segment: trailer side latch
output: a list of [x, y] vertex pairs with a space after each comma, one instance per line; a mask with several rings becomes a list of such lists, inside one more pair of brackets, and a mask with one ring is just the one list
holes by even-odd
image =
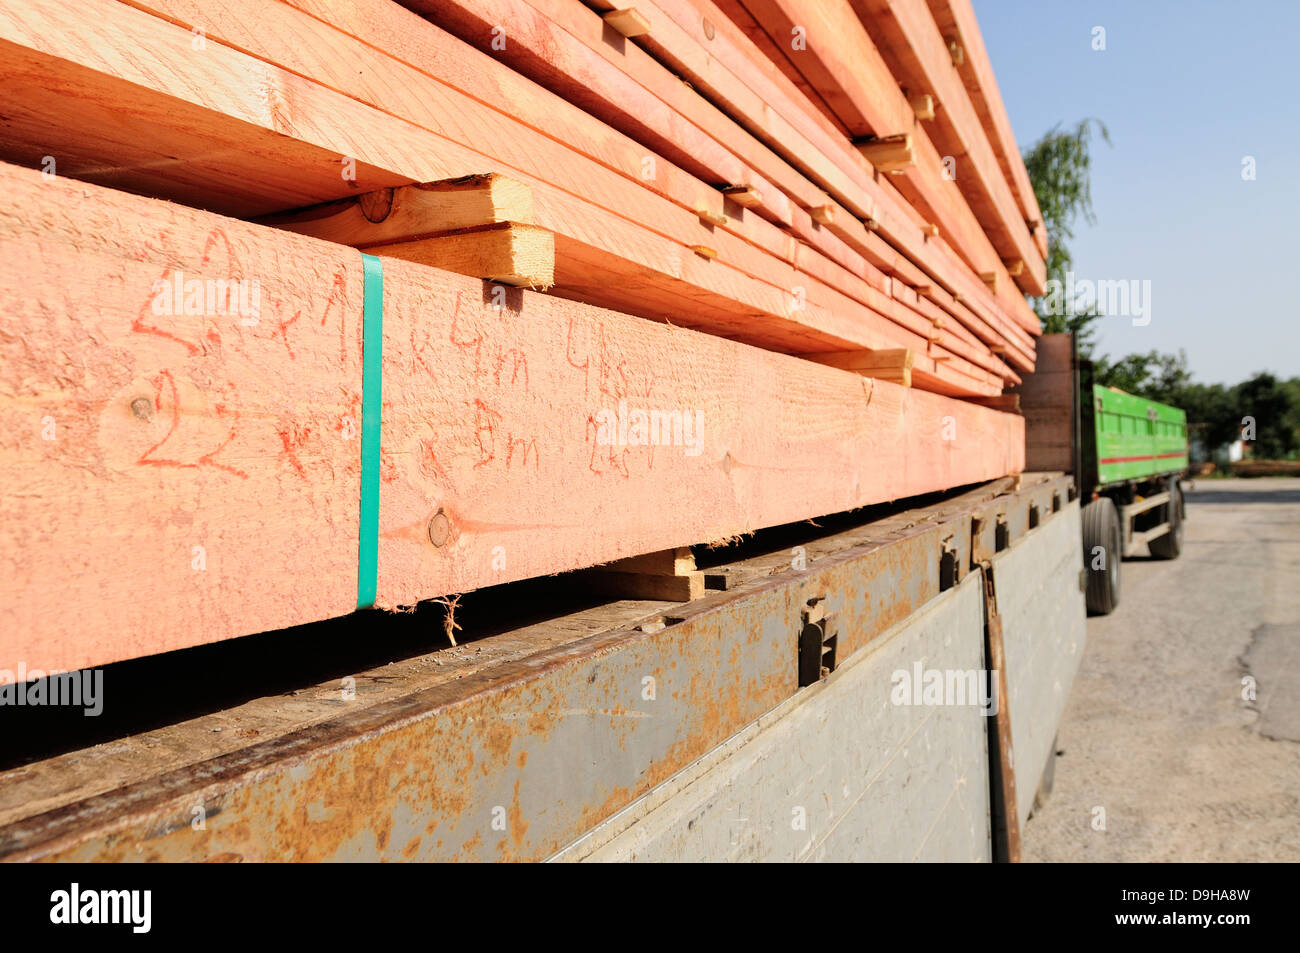
[[836, 667], [836, 651], [838, 634], [834, 616], [827, 614], [823, 596], [809, 599], [801, 614], [801, 627], [798, 650], [799, 687], [806, 687], [829, 675]]

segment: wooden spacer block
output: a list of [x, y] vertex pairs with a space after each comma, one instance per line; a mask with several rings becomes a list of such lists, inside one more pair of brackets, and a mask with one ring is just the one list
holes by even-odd
[[762, 205], [762, 196], [757, 190], [750, 186], [732, 186], [723, 190], [723, 194], [729, 199], [746, 208], [754, 208]]
[[921, 226], [923, 233], [930, 238], [937, 238], [939, 234], [938, 225], [928, 223]]
[[369, 254], [396, 257], [469, 276], [516, 286], [545, 289], [554, 285], [555, 247], [553, 233], [541, 227], [517, 223], [501, 223], [453, 231], [397, 243], [358, 246]]
[[945, 41], [954, 67], [961, 67], [965, 61], [964, 49], [960, 42], [955, 38], [951, 37], [946, 37]]
[[834, 205], [823, 205], [811, 209], [810, 214], [813, 220], [823, 225], [829, 225], [833, 223], [834, 219]]
[[702, 245], [691, 245], [690, 248], [694, 253], [706, 259], [712, 260], [716, 258], [718, 253], [715, 249]]
[[912, 351], [907, 349], [886, 349], [882, 350], [862, 350], [808, 353], [799, 356], [821, 364], [855, 372], [865, 376], [888, 381], [910, 387], [914, 357]]
[[532, 224], [535, 220], [532, 190], [525, 184], [498, 174], [486, 174], [379, 190], [348, 198], [256, 219], [257, 223], [356, 247], [366, 244], [398, 242], [429, 234], [505, 222]]
[[905, 134], [869, 139], [855, 143], [861, 154], [879, 171], [890, 173], [901, 172], [916, 165], [911, 134]]
[[646, 554], [617, 560], [595, 569], [601, 570], [674, 575], [683, 575], [697, 570], [692, 550], [688, 547], [677, 547]]
[[613, 10], [603, 14], [602, 19], [612, 28], [625, 37], [632, 38], [648, 34], [651, 30], [651, 25], [649, 20], [635, 8], [626, 8]]
[[1013, 277], [1019, 277], [1024, 272], [1024, 261], [1021, 259], [1013, 259], [1011, 260], [1004, 260], [1004, 264], [1009, 274]]
[[706, 590], [704, 573], [697, 570], [693, 554], [687, 546], [616, 561], [589, 571], [583, 575], [596, 591], [626, 599], [645, 599], [682, 602], [700, 598]]
[[970, 402], [1006, 412], [1018, 412], [1020, 408], [1020, 393], [1008, 393], [991, 396], [979, 396], [964, 398]]
[[918, 120], [933, 120], [935, 115], [934, 108], [934, 100], [932, 95], [927, 93], [909, 94], [908, 99], [909, 104]]
[[705, 208], [697, 209], [697, 215], [701, 221], [717, 226], [721, 226], [726, 224], [728, 220], [726, 215], [722, 213], [714, 213]]
[[980, 278], [995, 295], [998, 289], [998, 274], [995, 272], [984, 272], [980, 274]]

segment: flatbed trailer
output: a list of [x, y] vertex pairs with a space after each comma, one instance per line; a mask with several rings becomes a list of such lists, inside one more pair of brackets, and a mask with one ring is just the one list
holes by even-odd
[[[601, 601], [557, 578], [510, 584], [466, 597], [458, 647], [429, 648], [445, 638], [424, 609], [405, 617], [372, 614], [111, 666], [104, 692], [136, 692], [139, 717], [113, 723], [66, 716], [52, 727], [32, 708], [25, 752], [10, 750], [0, 775], [0, 860], [217, 860], [993, 860], [1019, 857], [1019, 832], [1041, 787], [1050, 786], [1055, 733], [1085, 641], [1078, 493], [1069, 475], [1049, 473], [1018, 476], [909, 502], [765, 531], [739, 548], [698, 553], [710, 590], [693, 602]], [[376, 655], [375, 637], [404, 625], [414, 643]], [[979, 702], [976, 681], [991, 671], [996, 705]], [[123, 718], [121, 702], [106, 706], [104, 718]], [[930, 698], [930, 671], [947, 684]]]
[[1181, 480], [1190, 465], [1185, 411], [1093, 382], [1092, 363], [1079, 357], [1073, 334], [1054, 334], [1040, 338], [1038, 368], [1017, 391], [1027, 424], [1026, 460], [1029, 468], [1058, 467], [1077, 476], [1085, 502], [1082, 510], [1084, 562], [1088, 570], [1087, 603], [1090, 613], [1109, 614], [1119, 603], [1122, 559], [1147, 549], [1154, 558], [1177, 559], [1182, 547], [1185, 503]]

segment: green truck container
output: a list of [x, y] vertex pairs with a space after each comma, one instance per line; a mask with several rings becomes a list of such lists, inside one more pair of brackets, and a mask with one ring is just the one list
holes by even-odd
[[1186, 413], [1178, 408], [1093, 383], [1092, 363], [1079, 359], [1073, 335], [1063, 334], [1040, 337], [1037, 367], [1020, 388], [1021, 409], [1027, 420], [1027, 470], [1066, 470], [1074, 474], [1084, 504], [1082, 514], [1087, 606], [1094, 614], [1108, 614], [1119, 602], [1121, 560], [1146, 548], [1154, 558], [1175, 559], [1181, 551], [1185, 513], [1181, 479], [1189, 465]]

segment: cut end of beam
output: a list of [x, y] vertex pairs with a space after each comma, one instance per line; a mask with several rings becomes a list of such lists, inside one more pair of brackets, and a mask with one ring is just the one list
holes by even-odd
[[823, 225], [831, 225], [834, 221], [834, 206], [830, 205], [824, 205], [813, 208], [810, 213], [813, 220]]
[[746, 208], [754, 208], [762, 205], [762, 196], [754, 187], [743, 186], [735, 186], [725, 189], [723, 194], [732, 201]]
[[916, 160], [913, 150], [912, 137], [909, 133], [870, 139], [855, 143], [860, 152], [877, 170], [889, 173], [901, 172], [916, 165]]
[[508, 222], [531, 224], [535, 219], [532, 189], [523, 183], [495, 173], [372, 191], [361, 195], [256, 219], [258, 223], [356, 247], [367, 244], [394, 243], [441, 232]]
[[694, 558], [690, 548], [682, 547], [616, 561], [583, 574], [593, 589], [607, 595], [628, 599], [646, 599], [681, 602], [694, 600], [703, 596], [706, 589], [703, 572], [696, 569]]
[[800, 355], [806, 359], [829, 366], [851, 371], [871, 378], [884, 380], [904, 386], [911, 386], [914, 356], [912, 351], [907, 349], [888, 349], [884, 350], [861, 350], [811, 353]]
[[366, 253], [395, 257], [470, 276], [514, 286], [545, 289], [554, 285], [555, 263], [555, 244], [552, 232], [537, 226], [518, 223], [501, 223], [420, 238], [398, 243], [365, 246]]
[[910, 94], [907, 100], [918, 120], [933, 120], [935, 115], [934, 108], [934, 100], [933, 95], [926, 93]]
[[651, 30], [651, 23], [642, 13], [635, 8], [625, 8], [607, 12], [603, 16], [603, 21], [624, 37], [633, 38], [648, 34]]

